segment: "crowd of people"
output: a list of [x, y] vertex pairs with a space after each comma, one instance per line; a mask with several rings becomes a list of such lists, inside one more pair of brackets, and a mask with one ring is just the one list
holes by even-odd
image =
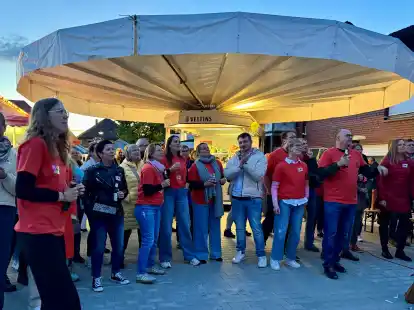
[[[232, 208], [223, 237], [232, 238], [231, 227], [234, 220], [236, 228], [236, 252], [232, 262], [239, 265], [246, 257], [247, 219], [252, 231], [259, 268], [269, 267], [277, 271], [283, 266], [301, 268], [300, 259], [296, 253], [300, 240], [303, 217], [306, 213], [304, 249], [316, 253], [320, 251], [325, 275], [331, 279], [338, 279], [338, 273], [347, 272], [340, 262], [341, 258], [359, 261], [353, 252], [361, 251], [356, 242], [361, 233], [363, 212], [373, 202], [379, 210], [380, 237], [383, 258], [393, 259], [388, 247], [390, 240], [396, 244], [395, 258], [411, 262], [404, 250], [409, 229], [414, 190], [413, 141], [399, 139], [392, 142], [388, 153], [379, 165], [363, 156], [363, 146], [352, 142], [352, 133], [345, 129], [339, 130], [333, 147], [326, 150], [318, 161], [313, 155], [304, 139], [297, 138], [294, 131], [282, 134], [282, 146], [266, 156], [258, 149], [252, 147], [252, 138], [249, 133], [242, 133], [236, 138], [240, 149], [224, 166], [210, 151], [206, 142], [196, 146], [196, 158], [190, 158], [190, 150], [175, 136], [168, 137], [165, 147], [142, 138], [120, 151], [115, 151], [113, 142], [106, 140], [92, 143], [89, 148], [89, 158], [85, 163], [70, 146], [68, 135], [68, 113], [59, 99], [49, 98], [38, 101], [34, 106], [25, 140], [18, 149], [17, 154], [4, 134], [6, 125], [4, 118], [0, 113], [0, 226], [2, 237], [0, 265], [5, 280], [1, 282], [0, 305], [2, 309], [4, 291], [10, 291], [13, 286], [7, 278], [7, 269], [14, 251], [19, 250], [19, 282], [30, 287], [29, 308], [48, 310], [81, 310], [79, 297], [74, 284], [79, 278], [72, 270], [73, 263], [85, 263], [91, 267], [93, 292], [103, 292], [102, 269], [104, 254], [111, 252], [111, 273], [108, 279], [120, 285], [131, 284], [121, 273], [125, 265], [124, 257], [132, 232], [137, 231], [139, 242], [136, 277], [136, 283], [152, 284], [172, 267], [172, 240], [174, 216], [176, 220], [177, 241], [185, 262], [194, 267], [210, 262], [222, 262], [221, 219], [224, 214], [223, 199], [223, 186], [228, 182]], [[82, 258], [80, 250], [81, 234], [80, 224], [85, 213], [90, 227], [87, 242], [86, 261]], [[265, 244], [273, 232], [273, 241], [269, 264], [265, 249]], [[323, 238], [321, 250], [314, 243], [316, 227]], [[377, 197], [372, 201], [370, 182], [376, 184]], [[262, 223], [263, 204], [266, 200], [265, 217]], [[106, 249], [107, 235], [111, 244], [111, 250]]]

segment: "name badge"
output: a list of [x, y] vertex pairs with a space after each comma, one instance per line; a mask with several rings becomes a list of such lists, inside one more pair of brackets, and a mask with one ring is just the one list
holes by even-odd
[[303, 168], [301, 166], [299, 169], [298, 167], [298, 172], [303, 172]]
[[408, 168], [408, 164], [405, 163], [403, 164], [402, 165], [403, 168]]
[[121, 177], [119, 176], [117, 176], [115, 177], [116, 181], [121, 181]]
[[52, 165], [52, 170], [54, 175], [60, 175], [60, 169], [59, 165]]

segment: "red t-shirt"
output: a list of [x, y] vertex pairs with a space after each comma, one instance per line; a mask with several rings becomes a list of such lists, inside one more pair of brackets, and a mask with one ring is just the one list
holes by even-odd
[[[70, 168], [64, 164], [59, 157], [53, 158], [50, 154], [44, 140], [36, 137], [29, 140], [22, 144], [18, 149], [17, 162], [17, 172], [25, 171], [36, 176], [36, 187], [41, 188], [46, 188], [54, 191], [63, 192], [70, 183], [72, 176], [72, 172]], [[15, 227], [15, 231], [33, 234], [51, 234], [59, 236], [64, 235], [67, 218], [70, 217], [70, 211], [62, 212], [63, 202], [35, 202], [19, 199], [17, 199], [17, 204], [19, 220]]]
[[144, 184], [155, 185], [159, 185], [163, 182], [163, 177], [161, 173], [154, 167], [150, 163], [145, 163], [141, 169], [140, 178], [140, 183], [138, 189], [138, 193], [137, 204], [142, 205], [147, 205], [162, 206], [164, 198], [163, 189], [153, 195], [149, 196], [144, 196], [143, 186]]
[[271, 183], [273, 175], [278, 164], [284, 161], [288, 156], [288, 154], [286, 150], [281, 147], [270, 153], [267, 159], [267, 168], [265, 176], [265, 186], [269, 193], [270, 193]]
[[172, 172], [171, 172], [170, 176], [171, 188], [177, 189], [186, 187], [187, 176], [187, 172], [186, 161], [183, 157], [173, 156], [171, 165], [165, 157], [163, 159], [161, 162], [167, 169], [171, 168], [175, 163], [180, 163], [180, 170]]
[[[349, 151], [350, 159], [348, 167], [341, 167], [337, 173], [325, 179], [323, 185], [324, 201], [329, 202], [335, 202], [345, 204], [357, 204], [357, 181], [359, 168], [366, 165], [366, 164], [361, 154], [357, 150], [350, 149]], [[323, 153], [319, 163], [319, 167], [326, 167], [339, 161], [344, 154], [344, 152], [336, 148], [330, 148]]]
[[[193, 203], [204, 205], [209, 203], [205, 201], [204, 193], [204, 189], [192, 189], [191, 192], [191, 198]], [[188, 172], [188, 179], [191, 183], [191, 181], [199, 182], [201, 181], [196, 164], [194, 163], [190, 168]], [[214, 169], [212, 165], [211, 164], [207, 164], [205, 165], [210, 174], [214, 174]], [[223, 178], [224, 175], [222, 163], [219, 161], [217, 161], [221, 174], [220, 180], [222, 178]]]
[[386, 201], [386, 208], [387, 210], [399, 213], [406, 213], [410, 212], [412, 200], [414, 196], [414, 190], [413, 186], [414, 176], [414, 166], [411, 160], [404, 160], [397, 163], [391, 163], [388, 157], [385, 157], [380, 164], [388, 169], [388, 176], [377, 176], [377, 183], [378, 201], [382, 200]]
[[308, 170], [307, 166], [303, 161], [299, 161], [295, 163], [287, 163], [285, 160], [277, 165], [272, 177], [272, 181], [279, 182], [278, 195], [278, 200], [289, 199], [301, 199], [306, 197], [306, 186], [308, 178]]

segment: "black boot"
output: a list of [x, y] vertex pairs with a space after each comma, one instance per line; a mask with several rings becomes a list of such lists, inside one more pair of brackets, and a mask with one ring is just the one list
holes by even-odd
[[382, 251], [381, 255], [386, 259], [393, 259], [393, 257], [391, 253], [390, 253], [388, 248], [383, 248]]
[[342, 252], [342, 253], [341, 257], [345, 259], [347, 259], [353, 261], [359, 261], [359, 258], [351, 253], [348, 249], [347, 251]]
[[403, 250], [397, 250], [395, 254], [395, 257], [402, 260], [407, 262], [411, 262], [413, 260], [408, 256], [407, 256]]
[[334, 269], [330, 267], [325, 267], [324, 270], [325, 275], [330, 279], [334, 279], [334, 280], [338, 279], [338, 276]]

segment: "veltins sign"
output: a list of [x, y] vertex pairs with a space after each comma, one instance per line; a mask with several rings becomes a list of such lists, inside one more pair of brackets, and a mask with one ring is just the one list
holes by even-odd
[[209, 124], [213, 122], [213, 120], [211, 116], [185, 116], [184, 119], [184, 123], [189, 124]]

